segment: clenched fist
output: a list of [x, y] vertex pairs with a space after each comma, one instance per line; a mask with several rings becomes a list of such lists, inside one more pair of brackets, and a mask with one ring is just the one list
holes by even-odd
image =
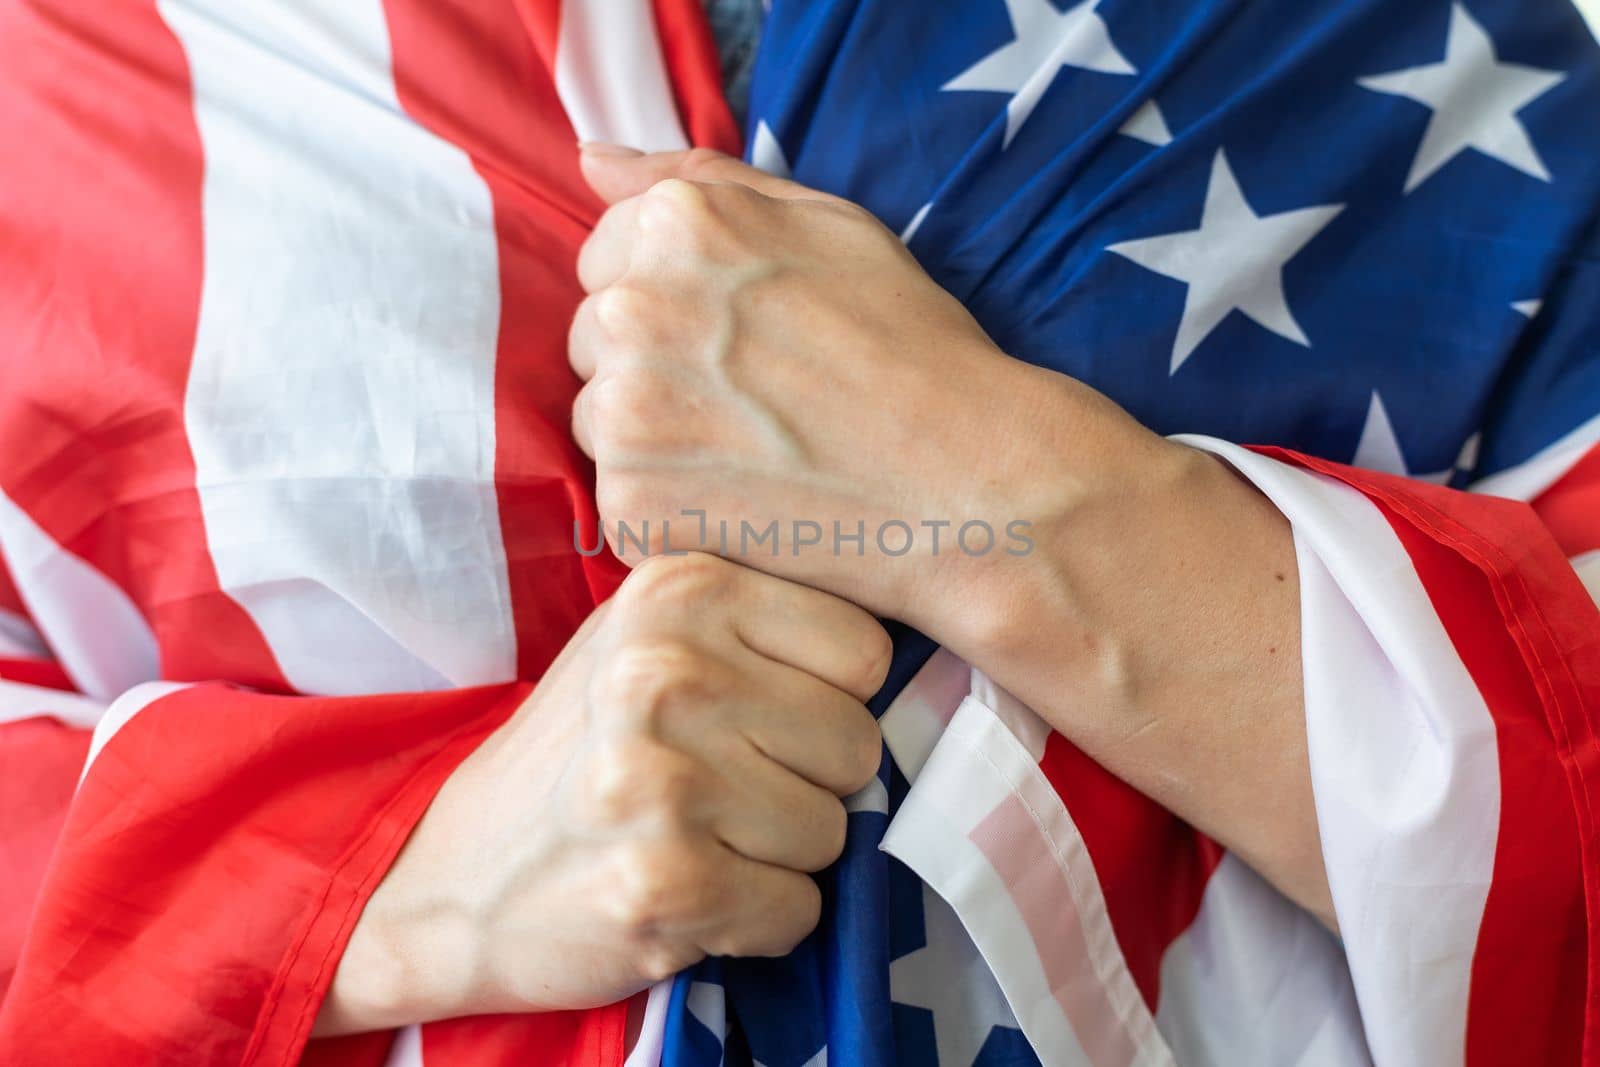
[[362, 916], [318, 1025], [319, 1034], [366, 1029], [464, 1014], [573, 1008], [612, 1003], [709, 955], [782, 955], [810, 932], [819, 917], [820, 895], [812, 875], [838, 858], [845, 840], [846, 814], [840, 799], [865, 786], [880, 764], [881, 738], [864, 702], [882, 683], [891, 653], [887, 635], [870, 615], [842, 600], [705, 555], [655, 558], [637, 570], [571, 641], [522, 708], [451, 776]]
[[[1089, 389], [1001, 354], [963, 307], [925, 274], [897, 238], [863, 209], [704, 150], [647, 156], [593, 146], [584, 155], [584, 175], [611, 205], [582, 251], [578, 276], [589, 295], [576, 314], [568, 345], [572, 364], [586, 383], [575, 403], [573, 426], [578, 443], [596, 461], [598, 501], [606, 533], [626, 563], [664, 547], [705, 547], [759, 568], [830, 590], [882, 615], [904, 619], [960, 649], [965, 645], [947, 625], [971, 614], [970, 576], [1015, 559], [1077, 490], [1076, 473], [1056, 468], [1043, 440], [1072, 434], [1090, 470], [1093, 451], [1150, 447], [1160, 441]], [[1073, 399], [1065, 420], [1058, 399]]]

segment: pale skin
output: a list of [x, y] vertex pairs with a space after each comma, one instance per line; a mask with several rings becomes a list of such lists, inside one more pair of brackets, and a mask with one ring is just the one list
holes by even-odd
[[[872, 551], [750, 552], [727, 564], [729, 616], [752, 628], [780, 590], [791, 590], [784, 646], [761, 645], [740, 671], [715, 671], [643, 717], [624, 694], [577, 678], [606, 677], [616, 629], [665, 631], [716, 660], [728, 653], [702, 632], [703, 615], [651, 596], [629, 600], [629, 586], [673, 557], [650, 563], [624, 586], [621, 602], [585, 627], [518, 715], [452, 777], [362, 916], [316, 1028], [322, 1035], [487, 1011], [542, 1010], [613, 1002], [705, 954], [781, 953], [816, 923], [815, 898], [799, 886], [842, 847], [842, 795], [865, 782], [877, 753], [859, 647], [851, 659], [834, 627], [888, 655], [872, 615], [905, 620], [982, 669], [1105, 767], [1234, 851], [1295, 902], [1334, 925], [1312, 799], [1302, 703], [1299, 597], [1293, 535], [1279, 511], [1218, 460], [1155, 435], [1081, 382], [1010, 359], [875, 219], [857, 207], [706, 151], [643, 155], [610, 146], [586, 146], [582, 168], [609, 208], [579, 257], [585, 299], [573, 323], [569, 353], [584, 386], [574, 407], [573, 435], [596, 463], [598, 504], [607, 530], [703, 509], [709, 529], [794, 517], [872, 531], [886, 520], [1028, 522], [1034, 550], [1024, 555], [932, 552], [926, 538], [898, 559]], [[583, 877], [624, 854], [639, 885], [686, 869], [710, 886], [669, 918], [607, 900], [617, 879]], [[597, 801], [577, 784], [617, 755], [589, 739], [642, 717], [681, 747], [642, 741], [626, 758], [636, 797]], [[710, 757], [754, 729], [740, 714], [770, 725], [786, 716], [805, 726], [755, 774], [733, 789]], [[851, 714], [824, 716], [765, 683], [798, 672], [852, 700]], [[797, 774], [834, 807], [750, 802], [765, 789], [794, 791]], [[738, 839], [719, 829], [719, 805], [749, 807]], [[672, 549], [693, 538], [694, 522], [673, 523]], [[696, 700], [743, 713], [699, 714]], [[736, 906], [761, 892], [759, 913]]]

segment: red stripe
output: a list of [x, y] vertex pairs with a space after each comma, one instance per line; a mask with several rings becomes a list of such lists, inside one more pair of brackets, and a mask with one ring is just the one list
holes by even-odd
[[297, 1059], [359, 912], [446, 776], [525, 699], [527, 686], [508, 686], [446, 693], [335, 699], [266, 696], [199, 685], [158, 700], [133, 717], [100, 753], [76, 795], [36, 911], [21, 964], [0, 1013], [0, 1062], [77, 1064], [170, 1062], [286, 1065]]
[[1474, 956], [1467, 1033], [1468, 1062], [1476, 1064], [1600, 1062], [1600, 842], [1595, 812], [1600, 803], [1600, 643], [1600, 614], [1548, 531], [1526, 505], [1442, 489], [1274, 450], [1263, 452], [1343, 481], [1367, 495], [1391, 523], [1494, 719], [1499, 755], [1501, 804], [1494, 871]]
[[0, 143], [9, 146], [0, 198], [0, 332], [7, 342], [8, 387], [0, 393], [0, 485], [57, 542], [104, 572], [138, 604], [161, 640], [165, 677], [224, 677], [272, 688], [284, 684], [269, 650], [244, 612], [220, 592], [207, 547], [182, 412], [202, 285], [201, 195], [203, 164], [184, 54], [150, 1], [86, 5], [73, 0], [0, 0], [0, 52], [7, 66], [0, 82]]
[[720, 77], [720, 63], [714, 38], [700, 0], [652, 0], [657, 31], [680, 117], [690, 142], [696, 146], [709, 147], [737, 156], [742, 153], [742, 137], [723, 94]]
[[468, 153], [493, 196], [499, 251], [501, 315], [496, 374], [496, 469], [502, 534], [518, 637], [518, 676], [536, 679], [593, 606], [614, 588], [623, 571], [609, 555], [585, 560], [573, 548], [573, 518], [595, 522], [592, 468], [570, 439], [570, 409], [578, 384], [565, 359], [566, 330], [581, 295], [575, 276], [576, 254], [601, 209], [579, 176], [574, 136], [557, 96], [547, 58], [535, 47], [512, 0], [388, 0], [396, 86], [401, 103], [419, 122]]
[[[501, 527], [518, 640], [518, 676], [536, 680], [596, 603], [608, 596], [626, 572], [609, 554], [586, 560], [573, 547], [573, 520], [585, 524], [585, 544], [596, 543], [592, 468], [570, 439], [570, 408], [579, 384], [566, 361], [566, 328], [582, 295], [575, 278], [576, 254], [602, 209], [579, 176], [574, 135], [552, 81], [559, 6], [552, 3], [386, 0], [398, 98], [416, 121], [466, 151], [493, 196], [501, 287], [501, 315], [496, 364], [496, 478]], [[623, 1057], [625, 1007], [618, 1004], [601, 1010], [509, 1018], [453, 1020], [424, 1027], [424, 1057], [429, 1062], [521, 1063], [534, 1054], [545, 1064], [619, 1064]]]
[[1101, 767], [1058, 733], [1050, 735], [1040, 767], [1064, 803], [1083, 836], [1105, 898], [1111, 924], [1135, 982], [1152, 1013], [1158, 1006], [1161, 961], [1170, 944], [1192, 924], [1201, 906], [1206, 885], [1224, 853], [1221, 847]]
[[1558, 481], [1532, 502], [1534, 509], [1567, 555], [1573, 557], [1600, 549], [1600, 446], [1596, 446], [1581, 459]]
[[16, 659], [0, 658], [0, 679], [35, 686], [71, 692], [75, 688], [60, 665], [52, 661], [31, 659]]
[[90, 731], [67, 727], [47, 717], [0, 724], [0, 871], [6, 872], [0, 879], [0, 1002], [3, 1002], [18, 960], [31, 912], [49, 860], [55, 848], [90, 741]]

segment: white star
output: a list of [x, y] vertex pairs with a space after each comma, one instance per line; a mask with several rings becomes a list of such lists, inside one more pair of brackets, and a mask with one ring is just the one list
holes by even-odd
[[1536, 317], [1542, 309], [1543, 300], [1539, 299], [1529, 299], [1531, 300], [1518, 301], [1511, 304], [1512, 309], [1530, 320]]
[[1199, 229], [1129, 241], [1110, 246], [1111, 251], [1157, 273], [1186, 283], [1189, 288], [1171, 359], [1170, 373], [1175, 373], [1211, 332], [1235, 309], [1277, 335], [1309, 348], [1310, 342], [1291, 313], [1283, 288], [1282, 269], [1344, 209], [1341, 205], [1311, 207], [1259, 217], [1249, 205], [1221, 149], [1214, 160]]
[[779, 141], [767, 123], [763, 120], [758, 123], [751, 147], [751, 162], [756, 168], [776, 177], [787, 179], [792, 178], [792, 171]]
[[1405, 193], [1412, 191], [1463, 152], [1474, 149], [1537, 179], [1552, 180], [1517, 112], [1564, 80], [1564, 74], [1498, 61], [1492, 38], [1459, 2], [1452, 5], [1444, 61], [1357, 80], [1361, 86], [1372, 91], [1405, 97], [1427, 106], [1433, 112], [1406, 182]]
[[1005, 92], [1013, 95], [1007, 107], [1007, 124], [1002, 147], [1010, 144], [1062, 67], [1071, 67], [1117, 75], [1133, 75], [1138, 72], [1114, 46], [1106, 25], [1094, 9], [1099, 0], [1081, 0], [1065, 12], [1058, 11], [1049, 0], [1004, 0], [1016, 39], [985, 57], [941, 87], [945, 91]]
[[891, 962], [891, 1000], [902, 1004], [932, 1011], [939, 1067], [971, 1067], [994, 1026], [1018, 1028], [1018, 1024], [996, 980], [952, 908], [927, 885], [923, 885], [925, 946]]
[[[1447, 483], [1454, 473], [1453, 469], [1435, 473], [1412, 474], [1409, 470], [1387, 411], [1378, 393], [1373, 391], [1365, 423], [1351, 465], [1359, 468], [1408, 477], [1441, 485]], [[1467, 459], [1470, 453], [1476, 451], [1477, 442], [1475, 437], [1469, 439], [1462, 449], [1462, 458]]]
[[1164, 147], [1172, 142], [1172, 134], [1156, 101], [1152, 99], [1148, 101], [1132, 114], [1119, 130], [1121, 134], [1139, 140], [1156, 147]]

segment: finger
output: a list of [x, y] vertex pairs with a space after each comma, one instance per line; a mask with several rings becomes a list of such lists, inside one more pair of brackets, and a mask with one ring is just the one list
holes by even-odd
[[775, 177], [725, 154], [702, 148], [679, 151], [642, 154], [612, 145], [591, 144], [583, 146], [580, 158], [582, 173], [593, 190], [607, 202], [612, 204], [640, 195], [662, 180], [676, 178], [705, 182], [728, 182], [742, 185], [774, 198], [833, 200], [837, 198], [786, 179]]
[[636, 198], [627, 198], [615, 203], [605, 211], [580, 250], [577, 267], [578, 279], [585, 292], [594, 293], [616, 283], [627, 273], [638, 238], [638, 221], [639, 203]]
[[818, 872], [833, 863], [844, 849], [847, 817], [839, 797], [801, 777], [749, 744], [742, 752], [730, 754], [716, 764], [722, 781], [710, 805], [711, 826], [718, 839], [736, 852], [757, 861], [801, 872]]
[[816, 927], [821, 915], [821, 894], [814, 880], [808, 875], [762, 863], [730, 852], [725, 863], [726, 906], [719, 923], [712, 924], [696, 939], [699, 949], [709, 955], [744, 957], [780, 957], [788, 954]]
[[592, 425], [588, 402], [592, 399], [592, 394], [587, 383], [575, 396], [571, 415], [570, 428], [575, 443], [582, 453], [591, 460], [595, 459]]
[[888, 634], [871, 614], [845, 600], [823, 592], [749, 569], [742, 578], [749, 583], [747, 594], [733, 620], [735, 631], [747, 647], [765, 657], [805, 672], [863, 701], [869, 700], [884, 683], [893, 649]]
[[579, 304], [568, 334], [568, 350], [569, 364], [580, 379], [586, 382], [593, 380], [598, 371], [601, 357], [609, 340], [609, 332], [600, 320], [598, 301], [591, 295]]
[[[741, 699], [733, 712], [738, 733], [765, 757], [836, 797], [850, 796], [864, 786], [878, 770], [882, 756], [882, 736], [875, 718], [860, 700], [805, 672], [771, 660], [758, 659], [738, 691], [754, 694]], [[735, 764], [736, 755], [704, 756], [714, 766]]]

